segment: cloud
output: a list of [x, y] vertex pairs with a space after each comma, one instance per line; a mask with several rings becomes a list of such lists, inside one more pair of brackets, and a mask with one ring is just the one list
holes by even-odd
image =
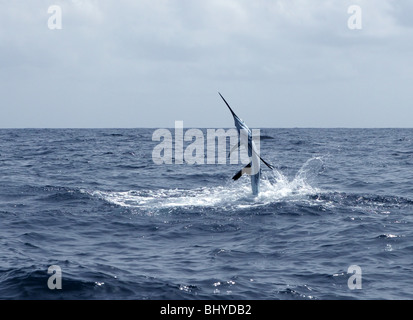
[[[172, 125], [174, 120], [182, 119], [193, 126], [224, 126], [226, 122], [207, 110], [218, 104], [216, 90], [224, 90], [238, 108], [254, 125], [277, 126], [364, 126], [355, 115], [342, 117], [345, 111], [369, 110], [368, 104], [375, 103], [378, 110], [384, 110], [395, 96], [404, 114], [411, 97], [407, 83], [412, 77], [411, 55], [412, 25], [410, 18], [413, 8], [406, 0], [346, 1], [321, 0], [314, 2], [299, 0], [220, 0], [200, 1], [178, 0], [67, 1], [57, 0], [53, 3], [62, 7], [63, 30], [49, 30], [47, 26], [49, 1], [42, 0], [29, 2], [20, 0], [0, 2], [0, 57], [2, 72], [0, 76], [0, 103], [4, 106], [0, 126], [163, 126]], [[348, 7], [357, 3], [363, 12], [363, 30], [348, 30]], [[382, 122], [384, 118], [378, 112], [363, 124], [370, 127]], [[249, 105], [261, 106], [267, 114], [274, 115], [263, 120]], [[387, 118], [389, 125], [407, 125], [406, 117], [395, 116], [394, 120]], [[20, 114], [28, 114], [24, 120]]]

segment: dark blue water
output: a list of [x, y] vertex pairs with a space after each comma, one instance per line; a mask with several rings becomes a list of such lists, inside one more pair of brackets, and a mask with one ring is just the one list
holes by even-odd
[[[152, 160], [152, 151], [159, 142], [152, 141], [153, 129], [42, 129], [0, 130], [0, 299], [413, 299], [413, 129], [261, 129], [261, 155], [277, 168], [274, 172], [264, 170], [261, 195], [254, 199], [250, 194], [249, 178], [245, 176], [235, 182], [230, 179], [242, 165], [155, 165]], [[47, 268], [57, 264], [62, 270], [62, 289], [49, 289]], [[348, 268], [352, 265], [360, 266], [361, 289], [350, 290]]]

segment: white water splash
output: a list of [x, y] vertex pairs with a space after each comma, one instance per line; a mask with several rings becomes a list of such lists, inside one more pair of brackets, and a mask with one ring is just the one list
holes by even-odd
[[258, 196], [253, 196], [251, 193], [250, 180], [248, 176], [243, 176], [239, 181], [231, 181], [226, 186], [204, 187], [190, 190], [180, 189], [166, 189], [118, 192], [93, 191], [87, 193], [100, 198], [110, 203], [124, 207], [136, 208], [153, 212], [154, 211], [171, 208], [200, 207], [217, 207], [225, 209], [239, 209], [257, 207], [281, 201], [291, 201], [302, 200], [310, 195], [318, 193], [319, 189], [312, 187], [308, 182], [318, 175], [322, 166], [322, 158], [310, 158], [302, 167], [291, 181], [279, 171], [275, 169], [273, 171], [264, 173], [260, 188], [260, 192]]

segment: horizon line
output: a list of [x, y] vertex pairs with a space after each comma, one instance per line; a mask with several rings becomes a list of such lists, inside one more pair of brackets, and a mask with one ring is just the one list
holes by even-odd
[[[110, 129], [171, 129], [175, 129], [175, 127], [0, 127], [0, 130], [54, 130], [77, 130], [75, 129], [84, 130], [90, 130], [97, 129], [95, 130]], [[413, 127], [398, 127], [394, 126], [384, 127], [348, 127], [344, 126], [326, 127], [266, 127], [250, 127], [253, 129], [413, 129]], [[223, 128], [230, 129], [234, 127], [201, 127], [189, 126], [187, 127], [183, 127], [183, 129], [225, 129]]]

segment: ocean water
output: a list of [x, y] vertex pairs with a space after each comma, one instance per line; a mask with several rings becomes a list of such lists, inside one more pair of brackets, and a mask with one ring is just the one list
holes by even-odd
[[[154, 164], [151, 152], [159, 142], [151, 140], [154, 129], [1, 129], [0, 134], [0, 299], [413, 299], [413, 129], [261, 129], [261, 156], [276, 167], [273, 172], [264, 168], [260, 195], [252, 198], [248, 176], [233, 182], [231, 178], [243, 165], [231, 164], [202, 165]], [[58, 265], [61, 271], [61, 289], [48, 289], [48, 267]], [[349, 271], [349, 266], [359, 267], [357, 274]], [[358, 286], [352, 289], [349, 282]]]

